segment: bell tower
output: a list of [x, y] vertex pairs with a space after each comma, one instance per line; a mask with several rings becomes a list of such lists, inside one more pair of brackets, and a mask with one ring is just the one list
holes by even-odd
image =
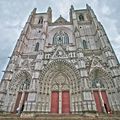
[[11, 56], [9, 62], [7, 66], [0, 84], [0, 111], [9, 112], [15, 112], [18, 107], [24, 111], [21, 111], [25, 114], [35, 113], [44, 114], [77, 114], [85, 112], [90, 113], [107, 113], [111, 111], [120, 112], [120, 72], [119, 63], [112, 47], [105, 31], [102, 25], [98, 20], [94, 12], [90, 6], [86, 4], [86, 8], [77, 10], [72, 5], [69, 13], [70, 17], [69, 21], [64, 18], [60, 15], [53, 23], [52, 18], [52, 11], [51, 7], [48, 7], [47, 11], [43, 13], [38, 13], [36, 8], [33, 9], [22, 31]]

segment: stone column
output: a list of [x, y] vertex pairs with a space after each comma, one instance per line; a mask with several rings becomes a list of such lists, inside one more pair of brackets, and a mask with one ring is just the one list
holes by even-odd
[[62, 91], [59, 91], [59, 114], [63, 113], [62, 112]]
[[88, 89], [88, 85], [89, 87], [88, 82], [88, 76], [85, 63], [84, 58], [83, 50], [82, 49], [78, 49], [77, 51], [78, 61], [78, 68], [80, 72], [81, 79], [82, 81], [81, 80], [83, 88]]

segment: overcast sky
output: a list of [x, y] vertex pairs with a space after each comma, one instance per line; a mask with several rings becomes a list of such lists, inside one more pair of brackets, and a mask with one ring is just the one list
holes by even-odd
[[98, 19], [103, 25], [110, 41], [113, 47], [119, 61], [120, 61], [120, 23], [120, 0], [0, 0], [0, 78], [2, 77], [3, 73], [2, 71], [4, 71], [7, 65], [9, 58], [8, 60], [9, 55], [10, 57], [15, 46], [16, 42], [19, 37], [21, 31], [26, 22], [27, 19], [33, 8], [37, 8], [37, 12], [46, 12], [48, 7], [51, 6], [53, 13], [53, 20], [57, 19], [60, 15], [61, 15], [68, 20], [69, 20], [69, 10], [71, 5], [75, 6], [74, 7], [74, 9], [79, 9], [86, 8], [86, 3], [90, 5], [94, 11]]

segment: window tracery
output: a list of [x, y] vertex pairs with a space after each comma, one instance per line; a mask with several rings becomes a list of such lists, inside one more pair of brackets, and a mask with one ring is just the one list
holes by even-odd
[[54, 45], [63, 44], [69, 44], [69, 39], [68, 34], [62, 31], [60, 31], [56, 33], [55, 34], [53, 38], [53, 43]]
[[[99, 75], [99, 70], [96, 70], [94, 74], [94, 80], [92, 82], [92, 87], [95, 88], [99, 88], [97, 87], [104, 88], [105, 88], [104, 84], [103, 84]], [[99, 85], [99, 86], [98, 87], [98, 85]]]
[[[100, 81], [102, 80], [96, 79], [94, 81], [93, 79], [92, 86], [94, 88], [99, 88], [97, 87], [104, 88], [105, 88], [104, 84]], [[100, 86], [98, 86], [99, 83]]]
[[23, 81], [23, 82], [20, 86], [20, 88], [18, 89], [23, 90], [28, 90], [30, 86], [30, 80], [27, 79], [27, 77], [25, 81]]

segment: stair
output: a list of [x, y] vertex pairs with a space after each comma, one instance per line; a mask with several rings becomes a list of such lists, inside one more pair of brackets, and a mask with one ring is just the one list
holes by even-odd
[[94, 114], [82, 114], [84, 115], [74, 114], [75, 115], [71, 114], [67, 115], [67, 114], [62, 115], [54, 114], [34, 114], [34, 117], [32, 113], [31, 116], [29, 113], [29, 116], [25, 116], [23, 113], [19, 118], [19, 116], [15, 114], [5, 113], [0, 113], [0, 120], [120, 120], [120, 115], [114, 115], [114, 114], [112, 115], [104, 114], [97, 116]]

